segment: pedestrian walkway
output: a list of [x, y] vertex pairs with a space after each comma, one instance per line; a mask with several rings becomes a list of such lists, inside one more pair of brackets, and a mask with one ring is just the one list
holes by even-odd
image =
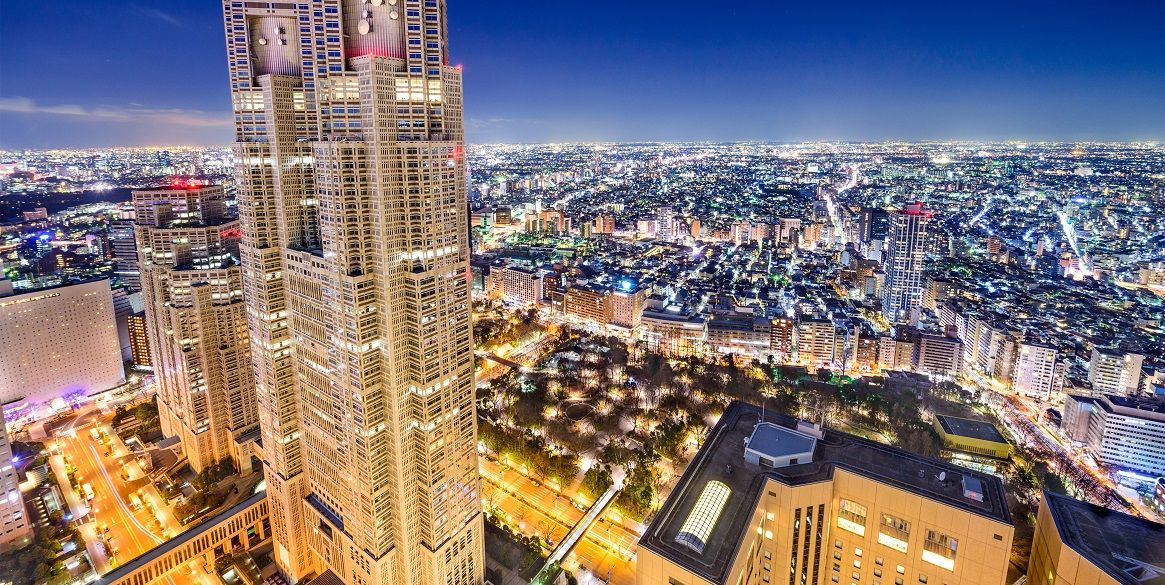
[[543, 567], [532, 581], [532, 585], [548, 585], [554, 581], [560, 571], [562, 562], [584, 535], [593, 523], [598, 519], [613, 500], [621, 488], [613, 485], [602, 495], [584, 516], [551, 553]]

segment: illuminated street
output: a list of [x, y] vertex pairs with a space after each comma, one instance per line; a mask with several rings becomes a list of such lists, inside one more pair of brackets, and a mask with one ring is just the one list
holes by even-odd
[[[483, 480], [483, 499], [486, 509], [498, 509], [509, 522], [520, 528], [523, 533], [546, 538], [556, 546], [585, 514], [584, 503], [573, 501], [545, 485], [540, 485], [519, 472], [493, 462], [483, 457], [480, 464]], [[563, 564], [572, 571], [581, 568], [604, 580], [611, 574], [611, 582], [620, 585], [632, 585], [635, 581], [634, 551], [640, 534], [625, 526], [617, 513], [609, 509], [588, 530]]]

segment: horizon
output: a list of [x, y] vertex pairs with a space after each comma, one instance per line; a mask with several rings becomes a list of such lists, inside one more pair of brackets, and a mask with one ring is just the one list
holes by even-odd
[[[1057, 146], [1118, 146], [1146, 148], [1150, 149], [1165, 147], [1165, 140], [1043, 140], [991, 139], [987, 140], [959, 139], [942, 140], [934, 139], [910, 140], [862, 140], [824, 139], [819, 140], [785, 141], [763, 140], [678, 140], [574, 141], [466, 143], [467, 148], [492, 148], [526, 146], [533, 147], [573, 146], [686, 145], [715, 145], [746, 144], [775, 146], [802, 147], [816, 145], [898, 145], [921, 146], [929, 145], [940, 146], [1005, 146], [1016, 148]], [[59, 151], [64, 152], [134, 150], [229, 150], [233, 145], [226, 143], [202, 145], [184, 144], [160, 145], [120, 145], [83, 147], [11, 148], [0, 146], [0, 152], [6, 153]]]

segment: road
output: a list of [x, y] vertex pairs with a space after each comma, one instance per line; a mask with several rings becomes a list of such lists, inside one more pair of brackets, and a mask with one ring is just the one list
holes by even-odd
[[[63, 430], [54, 441], [64, 460], [75, 466], [78, 484], [90, 484], [94, 494], [90, 513], [79, 526], [98, 573], [103, 574], [121, 564], [154, 548], [181, 530], [170, 509], [141, 469], [135, 458], [118, 438], [110, 432], [106, 444], [102, 446], [92, 439], [90, 433], [95, 423], [78, 420], [82, 423]], [[129, 495], [137, 491], [142, 500], [150, 504], [138, 510], [131, 509]], [[107, 542], [114, 553], [110, 556], [106, 556], [101, 540]], [[123, 469], [129, 473], [130, 481], [123, 480], [120, 474]], [[64, 480], [62, 489], [76, 495]], [[107, 446], [111, 455], [105, 456]]]
[[[525, 534], [539, 536], [557, 545], [583, 517], [589, 501], [574, 502], [566, 495], [560, 494], [546, 485], [537, 483], [520, 472], [482, 457], [481, 470], [483, 481], [483, 499], [486, 506], [501, 512], [509, 522]], [[640, 535], [636, 530], [625, 525], [616, 512], [608, 510], [590, 528], [562, 565], [576, 574], [581, 583], [587, 583], [587, 573], [604, 582], [610, 576], [613, 585], [633, 585], [635, 581], [635, 553]]]

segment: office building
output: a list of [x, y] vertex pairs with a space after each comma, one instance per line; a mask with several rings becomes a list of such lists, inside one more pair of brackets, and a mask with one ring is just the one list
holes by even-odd
[[2, 410], [0, 408], [0, 553], [22, 548], [32, 542], [33, 532], [19, 487], [20, 483]]
[[921, 334], [918, 339], [918, 353], [916, 363], [916, 368], [918, 372], [932, 375], [953, 378], [960, 373], [963, 350], [962, 342], [956, 338], [942, 335]]
[[135, 237], [135, 223], [131, 214], [127, 214], [131, 219], [118, 218], [111, 222], [110, 241], [114, 264], [114, 276], [117, 282], [123, 285], [130, 294], [141, 290], [141, 277]]
[[1137, 393], [1139, 389], [1144, 356], [1133, 353], [1127, 353], [1118, 349], [1095, 347], [1092, 352], [1089, 368], [1088, 379], [1093, 388], [1093, 392], [1097, 394], [1106, 393], [1129, 395]]
[[797, 358], [798, 362], [814, 367], [833, 367], [836, 357], [835, 352], [837, 348], [837, 332], [832, 320], [812, 317], [802, 317], [797, 324], [796, 336]]
[[770, 351], [780, 363], [784, 363], [792, 361], [794, 352], [794, 341], [797, 323], [795, 319], [785, 316], [773, 318], [770, 327], [771, 332], [770, 343]]
[[1048, 400], [1063, 390], [1062, 371], [1058, 367], [1058, 349], [1041, 343], [1028, 341], [1020, 344], [1015, 369], [1013, 388], [1016, 393], [1044, 400]]
[[902, 325], [894, 327], [891, 331], [879, 338], [879, 349], [878, 364], [881, 369], [891, 371], [914, 370], [915, 357], [919, 334], [916, 328]]
[[645, 342], [649, 349], [671, 356], [680, 356], [693, 355], [703, 350], [707, 342], [707, 320], [703, 315], [675, 310], [656, 301], [649, 301], [642, 316], [639, 338]]
[[235, 159], [243, 240], [241, 254], [259, 402], [263, 464], [270, 507], [275, 560], [293, 580], [315, 572], [329, 572], [350, 585], [465, 585], [483, 582], [483, 524], [480, 506], [470, 312], [468, 214], [461, 69], [449, 64], [446, 1], [285, 3], [223, 1], [232, 96], [236, 125]]
[[636, 284], [628, 282], [614, 290], [611, 297], [612, 316], [611, 321], [612, 325], [634, 331], [640, 327], [646, 299], [646, 290]]
[[1165, 526], [1154, 522], [1046, 491], [1039, 508], [1026, 581], [1033, 585], [1160, 585], [1165, 579]]
[[883, 289], [883, 312], [891, 323], [912, 323], [922, 305], [923, 289], [923, 276], [929, 223], [934, 214], [921, 203], [914, 203], [891, 213], [883, 265], [887, 280]]
[[1165, 475], [1165, 402], [1154, 399], [1136, 399], [1107, 393], [1095, 399], [1095, 408], [1090, 417], [1086, 447], [1098, 461], [1104, 464], [1148, 474]]
[[730, 405], [642, 537], [637, 555], [637, 582], [682, 585], [732, 585], [754, 583], [826, 585], [832, 583], [950, 583], [1004, 585], [1014, 531], [1002, 483], [998, 478], [918, 456], [847, 434], [813, 426], [770, 412], [763, 417], [759, 407], [737, 402]]
[[572, 285], [566, 288], [564, 303], [564, 312], [568, 315], [595, 322], [601, 325], [609, 325], [613, 315], [610, 290], [603, 287], [591, 285]]
[[0, 394], [0, 404], [22, 401], [32, 406], [49, 405], [57, 398], [71, 399], [81, 398], [113, 388], [124, 382], [123, 364], [109, 280], [97, 280], [85, 283], [38, 290], [0, 298]]
[[147, 369], [153, 366], [151, 355], [146, 314], [144, 310], [131, 315], [128, 322], [129, 328], [131, 351], [131, 362], [133, 367]]
[[224, 193], [222, 186], [171, 186], [133, 192], [147, 329], [156, 377], [159, 414], [164, 434], [180, 438], [187, 460], [196, 472], [229, 458], [240, 460], [234, 441], [256, 427], [258, 417], [239, 254], [240, 228], [238, 219], [225, 216]]
[[1075, 444], [1084, 444], [1088, 439], [1088, 434], [1091, 423], [1091, 418], [1096, 412], [1096, 399], [1090, 396], [1084, 396], [1069, 394], [1064, 399], [1060, 430], [1062, 434]]
[[768, 352], [771, 346], [771, 319], [758, 317], [750, 313], [713, 314], [707, 325], [707, 341], [712, 350], [726, 355], [731, 354], [759, 358]]
[[506, 302], [527, 306], [535, 305], [541, 300], [544, 290], [543, 275], [536, 271], [528, 268], [517, 266], [506, 266], [504, 267], [492, 267], [488, 276], [487, 288]]

